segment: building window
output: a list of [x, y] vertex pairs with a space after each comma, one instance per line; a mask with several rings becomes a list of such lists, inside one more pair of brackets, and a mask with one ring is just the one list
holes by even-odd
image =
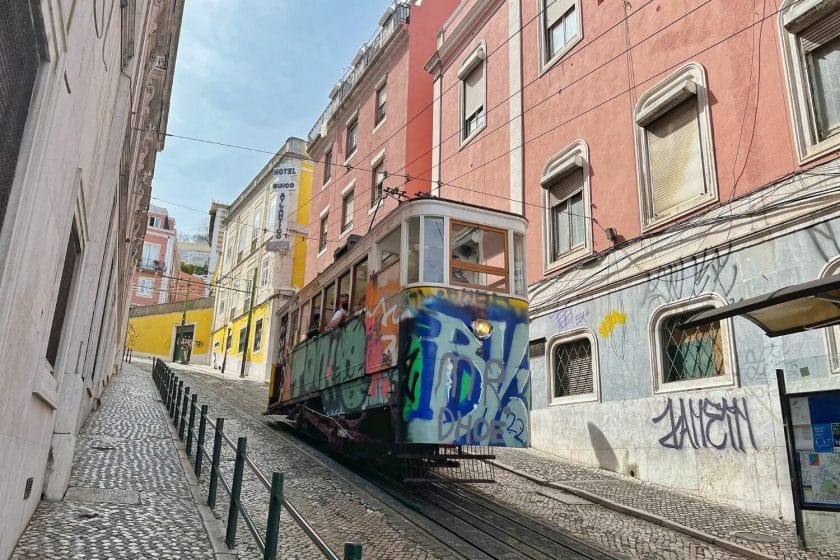
[[462, 65], [458, 75], [460, 81], [461, 97], [461, 142], [464, 143], [485, 126], [485, 58], [484, 45], [475, 49]]
[[149, 227], [160, 228], [161, 224], [161, 220], [159, 217], [155, 216], [149, 216]]
[[699, 64], [689, 63], [640, 98], [636, 111], [636, 139], [640, 160], [638, 164], [642, 207], [643, 227], [652, 227], [693, 210], [717, 198], [717, 188], [712, 145], [705, 72]]
[[549, 160], [543, 170], [541, 177], [541, 184], [543, 188], [544, 221], [544, 264], [546, 272], [566, 264], [592, 252], [591, 230], [591, 214], [588, 159], [588, 148], [585, 142], [578, 140]]
[[342, 233], [348, 231], [352, 228], [354, 208], [354, 190], [351, 190], [342, 196], [342, 202], [341, 229]]
[[239, 293], [238, 291], [232, 291], [231, 296], [230, 306], [229, 313], [230, 313], [229, 318], [231, 321], [236, 315], [238, 305]]
[[386, 115], [386, 84], [384, 83], [377, 88], [375, 96], [376, 103], [374, 124], [377, 125], [385, 119]]
[[53, 313], [52, 322], [46, 352], [46, 357], [51, 367], [55, 367], [61, 341], [64, 334], [65, 319], [75, 287], [78, 274], [78, 265], [81, 255], [81, 246], [75, 223], [71, 229], [67, 245]]
[[347, 159], [355, 153], [357, 145], [357, 136], [358, 120], [356, 116], [352, 120], [347, 123], [346, 134], [346, 154], [345, 159]]
[[220, 294], [219, 299], [218, 315], [223, 318], [225, 311], [225, 298], [223, 294]]
[[695, 326], [684, 327], [683, 324], [699, 312], [716, 307], [723, 303], [713, 296], [706, 296], [687, 302], [678, 302], [667, 305], [655, 313], [652, 322], [653, 330], [657, 388], [661, 391], [728, 385], [733, 383], [733, 345], [729, 320], [715, 321]]
[[238, 344], [238, 348], [237, 352], [243, 354], [247, 346], [247, 326], [240, 329], [239, 334]]
[[579, 0], [542, 0], [542, 10], [541, 19], [543, 23], [541, 28], [542, 36], [540, 41], [542, 52], [543, 68], [545, 69], [567, 52], [583, 36], [580, 32], [581, 26]]
[[319, 228], [319, 243], [318, 247], [320, 252], [326, 249], [327, 242], [328, 222], [328, 214], [323, 214], [325, 215], [321, 216]]
[[142, 278], [138, 280], [137, 293], [138, 297], [151, 298], [152, 296], [153, 288], [154, 284], [153, 280], [149, 278]]
[[225, 350], [226, 354], [230, 349], [232, 344], [232, 330], [228, 329], [226, 337], [226, 343]]
[[324, 158], [324, 178], [323, 183], [325, 184], [329, 182], [331, 178], [332, 174], [332, 165], [333, 153], [332, 148], [326, 151]]
[[383, 197], [383, 193], [384, 181], [386, 177], [386, 173], [384, 169], [384, 161], [381, 161], [373, 167], [372, 176], [371, 201], [371, 207], [376, 206]]
[[554, 398], [559, 398], [594, 393], [594, 379], [592, 361], [592, 344], [588, 338], [580, 338], [554, 345], [552, 351], [552, 394]]
[[260, 275], [260, 286], [263, 287], [267, 285], [268, 283], [270, 272], [270, 256], [263, 259], [262, 269]]
[[788, 85], [791, 92], [791, 107], [793, 111], [793, 122], [800, 160], [807, 160], [836, 148], [840, 143], [840, 12], [836, 3], [813, 0], [792, 1], [788, 0], [780, 18]]
[[266, 229], [270, 229], [274, 227], [277, 210], [277, 194], [271, 194], [269, 198], [269, 204], [266, 219]]
[[231, 227], [228, 231], [226, 235], [226, 258], [229, 262], [232, 259], [235, 240], [235, 230]]
[[153, 270], [160, 268], [160, 245], [156, 244], [146, 243], [144, 242], [140, 268]]
[[252, 295], [254, 284], [253, 277], [254, 271], [248, 271], [248, 277], [246, 283], [244, 298], [243, 307], [243, 312], [248, 311], [250, 308], [252, 299]]
[[240, 227], [239, 236], [238, 251], [237, 258], [237, 262], [241, 261], [244, 257], [246, 245], [246, 228], [244, 225]]
[[259, 352], [261, 348], [261, 343], [263, 327], [263, 319], [258, 319], [255, 323], [254, 331], [253, 348], [253, 352]]
[[254, 211], [252, 230], [252, 236], [251, 249], [252, 251], [256, 250], [259, 238], [262, 231], [262, 206], [257, 206]]

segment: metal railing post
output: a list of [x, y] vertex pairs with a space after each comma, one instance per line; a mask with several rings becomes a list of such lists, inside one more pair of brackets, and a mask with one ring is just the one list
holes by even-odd
[[208, 405], [201, 405], [199, 427], [196, 445], [196, 455], [194, 472], [197, 477], [201, 477], [201, 472], [204, 455], [204, 442], [207, 417]]
[[238, 512], [240, 505], [240, 497], [245, 461], [247, 442], [247, 437], [238, 437], [236, 454], [230, 498], [225, 542], [230, 550], [234, 547], [237, 528]]
[[344, 545], [344, 553], [343, 560], [362, 560], [362, 546], [360, 543], [346, 542]]
[[215, 507], [216, 501], [216, 496], [219, 472], [218, 474], [221, 455], [221, 448], [223, 444], [223, 436], [224, 418], [217, 418], [215, 426], [214, 446], [212, 454], [208, 498], [207, 504], [211, 509]]
[[273, 471], [270, 492], [270, 498], [267, 522], [265, 543], [264, 560], [276, 560], [277, 552], [280, 518], [282, 509], [283, 489], [283, 474]]
[[190, 396], [190, 387], [185, 387], [182, 400], [180, 418], [180, 422], [176, 422], [176, 426], [178, 427], [178, 431], [179, 439], [183, 441], [185, 436], [185, 431], [187, 416], [187, 412]]
[[178, 406], [180, 402], [180, 397], [183, 385], [183, 381], [178, 379], [176, 375], [176, 384], [174, 388], [173, 400], [171, 406], [170, 415], [177, 426], [178, 414]]
[[191, 449], [192, 445], [196, 411], [197, 401], [197, 394], [193, 393], [191, 397], [189, 416], [186, 435], [186, 453], [188, 457], [191, 455]]

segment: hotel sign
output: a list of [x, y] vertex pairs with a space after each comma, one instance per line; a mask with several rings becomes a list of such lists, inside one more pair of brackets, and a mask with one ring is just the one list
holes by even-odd
[[290, 242], [287, 238], [288, 234], [288, 219], [292, 197], [292, 193], [296, 193], [299, 185], [300, 167], [299, 162], [290, 162], [274, 168], [272, 174], [275, 180], [271, 188], [276, 194], [277, 199], [274, 234], [271, 241], [266, 244], [266, 250], [284, 252], [289, 250]]

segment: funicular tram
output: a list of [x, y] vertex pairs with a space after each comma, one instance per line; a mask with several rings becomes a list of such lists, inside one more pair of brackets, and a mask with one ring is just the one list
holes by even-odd
[[[445, 472], [447, 480], [492, 480], [492, 468], [480, 459], [490, 458], [492, 446], [525, 447], [529, 445], [530, 380], [528, 361], [527, 287], [524, 262], [526, 221], [520, 216], [435, 198], [425, 198], [404, 202], [363, 236], [355, 236], [335, 252], [335, 261], [281, 310], [279, 358], [270, 382], [268, 414], [284, 414], [308, 431], [316, 432], [334, 446], [360, 453], [373, 460], [389, 458], [402, 465], [404, 479], [418, 481]], [[328, 326], [343, 303], [347, 316], [335, 327]]]

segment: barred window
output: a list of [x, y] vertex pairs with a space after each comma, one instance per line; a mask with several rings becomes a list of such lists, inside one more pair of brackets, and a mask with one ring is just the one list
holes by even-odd
[[579, 338], [567, 342], [556, 344], [553, 349], [552, 355], [553, 359], [553, 394], [555, 398], [594, 393], [594, 378], [592, 354], [592, 343], [586, 338]]
[[667, 317], [662, 324], [663, 347], [664, 351], [663, 362], [663, 383], [720, 376], [725, 374], [724, 354], [720, 322], [716, 321], [682, 329], [681, 324], [697, 313], [705, 309], [701, 308]]

